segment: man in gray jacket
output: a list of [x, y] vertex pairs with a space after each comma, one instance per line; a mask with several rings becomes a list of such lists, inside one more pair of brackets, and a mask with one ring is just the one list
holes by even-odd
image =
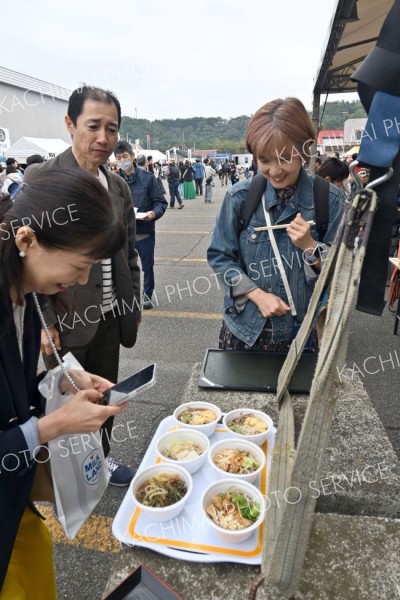
[[[113, 256], [93, 265], [87, 285], [68, 288], [46, 299], [44, 306], [45, 317], [55, 344], [62, 354], [71, 351], [84, 368], [113, 382], [117, 382], [118, 376], [120, 344], [129, 348], [135, 344], [140, 313], [140, 272], [135, 244], [136, 224], [129, 187], [122, 178], [108, 170], [104, 166], [116, 143], [121, 119], [120, 103], [112, 93], [95, 87], [83, 86], [72, 93], [65, 122], [72, 139], [72, 147], [51, 160], [29, 167], [25, 181], [29, 184], [41, 170], [81, 168], [93, 174], [108, 190], [126, 226], [126, 240], [124, 248]], [[107, 419], [101, 431], [103, 447], [111, 477], [111, 485], [124, 486], [129, 484], [133, 475], [129, 467], [117, 463], [109, 457], [110, 441], [113, 437], [113, 419]], [[42, 348], [47, 369], [58, 365], [44, 332], [42, 332]]]

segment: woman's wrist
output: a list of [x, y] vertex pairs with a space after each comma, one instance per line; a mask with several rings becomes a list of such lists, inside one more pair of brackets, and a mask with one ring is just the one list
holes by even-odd
[[256, 298], [260, 296], [260, 292], [262, 292], [261, 288], [257, 287], [243, 295], [245, 295], [249, 299], [254, 301]]
[[269, 294], [269, 292], [267, 292], [258, 287], [244, 295], [258, 306], [259, 304], [265, 296]]
[[54, 412], [39, 419], [37, 425], [38, 432], [39, 438], [41, 444], [47, 443], [49, 441], [58, 437], [64, 433], [62, 429], [62, 422], [59, 418], [58, 411]]
[[312, 268], [315, 272], [319, 272], [321, 268], [322, 260], [321, 248], [320, 244], [316, 241], [314, 248], [308, 248], [303, 252], [303, 256], [304, 262]]
[[301, 245], [296, 246], [301, 250], [307, 255], [312, 254], [315, 249], [318, 245], [318, 242], [311, 237], [306, 240], [302, 240]]

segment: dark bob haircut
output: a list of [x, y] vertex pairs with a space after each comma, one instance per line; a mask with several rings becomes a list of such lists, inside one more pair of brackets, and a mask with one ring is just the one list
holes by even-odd
[[82, 169], [68, 169], [40, 172], [32, 183], [24, 184], [15, 196], [14, 203], [7, 196], [0, 201], [0, 260], [2, 267], [0, 274], [0, 295], [7, 294], [13, 286], [16, 290], [19, 298], [22, 294], [23, 284], [23, 265], [15, 241], [17, 230], [24, 226], [29, 227], [34, 233], [39, 244], [46, 248], [79, 251], [96, 260], [111, 256], [121, 249], [125, 241], [125, 228], [116, 210], [111, 196], [102, 184], [93, 176]]
[[118, 128], [120, 127], [121, 121], [121, 108], [120, 103], [116, 96], [110, 91], [101, 88], [84, 85], [80, 88], [74, 90], [69, 99], [69, 101], [67, 113], [75, 127], [78, 120], [77, 119], [83, 111], [83, 107], [86, 100], [91, 100], [96, 102], [100, 102], [108, 104], [114, 104], [117, 110], [118, 116]]
[[328, 177], [333, 184], [336, 180], [337, 181], [341, 182], [349, 176], [349, 168], [347, 164], [343, 161], [334, 157], [331, 157], [326, 159], [318, 169], [318, 175], [324, 178]]

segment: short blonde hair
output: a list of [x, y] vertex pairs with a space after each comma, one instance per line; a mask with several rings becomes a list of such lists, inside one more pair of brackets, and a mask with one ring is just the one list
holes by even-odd
[[276, 99], [264, 105], [253, 115], [248, 126], [245, 140], [248, 151], [253, 154], [256, 160], [271, 154], [270, 147], [277, 147], [284, 137], [292, 141], [297, 152], [305, 159], [310, 159], [309, 149], [315, 138], [315, 131], [312, 123], [304, 106], [300, 100], [293, 97], [283, 99]]

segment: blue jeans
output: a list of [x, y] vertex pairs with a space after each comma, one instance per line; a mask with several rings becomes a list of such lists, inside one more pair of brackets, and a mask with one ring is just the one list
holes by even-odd
[[182, 200], [181, 196], [179, 192], [179, 182], [169, 182], [170, 203], [170, 206], [173, 207], [175, 203], [175, 196], [178, 203], [178, 204], [182, 204]]
[[151, 232], [144, 240], [136, 240], [135, 247], [138, 252], [141, 262], [144, 278], [144, 293], [148, 299], [151, 299], [154, 288], [154, 262], [155, 240], [155, 232]]

